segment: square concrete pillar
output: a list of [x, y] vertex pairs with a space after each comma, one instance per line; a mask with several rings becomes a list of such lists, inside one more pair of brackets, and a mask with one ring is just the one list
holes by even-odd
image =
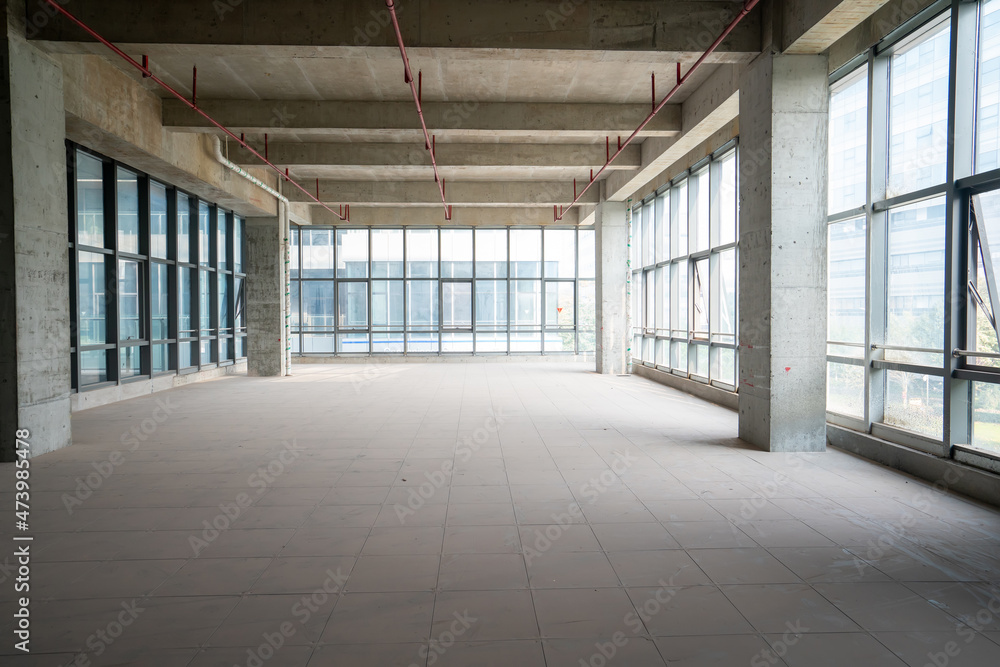
[[246, 222], [246, 262], [247, 266], [246, 293], [248, 360], [248, 376], [282, 376], [285, 370], [285, 334], [283, 305], [285, 293], [283, 282], [284, 263], [281, 226], [277, 217], [264, 218], [249, 218]]
[[15, 431], [28, 429], [32, 456], [67, 446], [71, 442], [70, 405], [71, 380], [67, 173], [62, 69], [24, 39], [23, 4], [4, 3], [4, 30], [0, 41], [0, 153], [0, 293], [0, 462], [15, 460]]
[[747, 68], [740, 86], [740, 241], [739, 320], [740, 342], [739, 385], [739, 434], [742, 439], [770, 451], [823, 451], [826, 445], [826, 368], [827, 302], [826, 233], [828, 150], [828, 72], [826, 56], [776, 55], [765, 51]]
[[602, 201], [597, 207], [595, 217], [597, 257], [596, 302], [597, 335], [596, 348], [596, 371], [603, 374], [623, 374], [627, 372], [629, 341], [631, 333], [627, 315], [627, 290], [629, 244], [625, 202]]

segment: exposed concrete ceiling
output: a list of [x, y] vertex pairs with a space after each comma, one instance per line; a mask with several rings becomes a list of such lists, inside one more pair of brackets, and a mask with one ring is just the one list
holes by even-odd
[[[736, 0], [396, 0], [413, 72], [422, 71], [422, 98], [457, 225], [503, 218], [497, 208], [512, 207], [511, 224], [551, 223], [551, 205], [572, 201], [574, 178], [581, 188], [605, 162], [607, 141], [613, 151], [650, 112], [653, 96], [650, 75], [655, 72], [657, 100], [674, 86], [678, 61], [686, 71], [744, 3]], [[269, 158], [312, 189], [318, 185], [323, 202], [364, 207], [363, 221], [389, 223], [421, 209], [419, 220], [444, 219], [428, 155], [383, 0], [361, 2], [301, 0], [222, 0], [218, 2], [163, 0], [76, 0], [67, 8], [134, 57], [148, 55], [154, 73], [190, 97], [193, 66], [198, 68], [198, 106], [263, 150], [266, 132]], [[701, 89], [722, 77], [724, 94], [739, 67], [761, 50], [760, 9], [750, 14], [602, 177], [615, 179], [614, 196], [655, 174], [671, 145], [674, 153], [708, 131], [706, 122], [726, 122], [706, 109]], [[44, 25], [34, 39], [55, 53], [98, 53], [139, 80], [139, 74], [101, 45], [85, 39], [77, 27], [57, 18]], [[215, 128], [148, 80], [145, 86], [163, 98], [163, 124], [169, 131], [219, 133]], [[247, 152], [232, 144], [226, 148], [233, 160], [250, 167], [256, 162]], [[586, 221], [590, 208], [582, 207], [564, 222]], [[659, 154], [651, 156], [644, 142], [654, 141]], [[688, 100], [697, 100], [698, 110], [687, 111]], [[584, 201], [595, 204], [598, 187]]]

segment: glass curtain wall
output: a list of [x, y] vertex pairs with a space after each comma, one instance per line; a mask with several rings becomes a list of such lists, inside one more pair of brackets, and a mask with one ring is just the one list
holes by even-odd
[[727, 146], [675, 179], [670, 185], [632, 208], [632, 281], [633, 363], [640, 363], [732, 391], [736, 391], [737, 335], [736, 297], [737, 293], [738, 159], [736, 146]]
[[596, 242], [594, 230], [519, 228], [501, 229], [441, 228], [371, 229], [295, 227], [292, 232], [293, 353], [301, 355], [400, 354], [575, 354], [595, 351], [595, 312]]
[[187, 372], [231, 363], [246, 356], [246, 320], [244, 312], [243, 220], [230, 212], [196, 198], [91, 151], [69, 144], [67, 152], [70, 202], [70, 233], [73, 388], [79, 391], [167, 373]]
[[1000, 306], [994, 270], [1000, 239], [1000, 0], [972, 2], [938, 2], [832, 77], [830, 96], [830, 165], [828, 235], [828, 418], [831, 422], [939, 455], [994, 468], [1000, 451], [1000, 351], [996, 306]]

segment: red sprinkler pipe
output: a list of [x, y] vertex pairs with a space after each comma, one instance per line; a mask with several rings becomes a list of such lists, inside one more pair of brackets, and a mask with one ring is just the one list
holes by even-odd
[[572, 202], [564, 208], [560, 206], [560, 213], [553, 218], [558, 222], [562, 220], [565, 213], [574, 207], [608, 167], [641, 132], [676, 93], [686, 80], [698, 69], [751, 10], [758, 4], [760, 0], [745, 0], [743, 8], [701, 56], [695, 62], [687, 72], [681, 76], [680, 64], [678, 64], [678, 79], [676, 84], [658, 104], [654, 107], [652, 111], [631, 135], [623, 143], [619, 137], [619, 147], [617, 152], [608, 159], [604, 166], [599, 169], [596, 174], [592, 174], [590, 182], [577, 194]]
[[120, 57], [141, 72], [144, 78], [149, 78], [206, 120], [242, 146], [276, 172], [295, 186], [313, 201], [317, 203], [343, 221], [348, 219], [322, 202], [296, 181], [286, 177], [285, 173], [249, 145], [242, 136], [238, 136], [232, 131], [217, 121], [198, 106], [150, 71], [148, 64], [148, 58], [144, 57], [142, 63], [138, 62], [59, 4], [57, 0], [44, 0], [53, 8], [78, 26], [97, 41], [103, 44]]
[[448, 205], [446, 198], [442, 180], [439, 174], [434, 145], [427, 127], [421, 104], [422, 90], [418, 91], [411, 69], [395, 9], [394, 0], [385, 0], [396, 34], [399, 48], [404, 66], [404, 80], [410, 87], [420, 120], [425, 139], [425, 145], [430, 153], [434, 175], [441, 197], [442, 203], [445, 209], [445, 219], [450, 221], [452, 216], [452, 207]]

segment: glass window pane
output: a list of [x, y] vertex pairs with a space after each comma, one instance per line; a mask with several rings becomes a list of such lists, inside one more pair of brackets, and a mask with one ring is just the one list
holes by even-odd
[[678, 342], [676, 341], [672, 343], [671, 352], [671, 368], [677, 370], [681, 371], [686, 374], [688, 371], [688, 344], [684, 342]]
[[545, 278], [576, 278], [576, 258], [577, 254], [576, 243], [577, 232], [573, 230], [562, 230], [544, 229]]
[[335, 353], [335, 334], [304, 334], [302, 337], [302, 353], [307, 354], [331, 354]]
[[712, 350], [712, 358], [711, 379], [735, 387], [736, 381], [736, 354], [734, 349], [713, 347]]
[[368, 284], [364, 282], [339, 282], [338, 287], [338, 328], [368, 328]]
[[219, 209], [217, 219], [216, 247], [217, 249], [217, 265], [218, 269], [224, 271], [228, 270], [228, 214]]
[[973, 410], [972, 447], [996, 454], [1000, 454], [1000, 385], [988, 383], [973, 382]]
[[709, 335], [709, 259], [703, 259], [694, 262], [692, 280], [693, 334], [695, 338], [706, 340]]
[[191, 199], [186, 195], [178, 192], [177, 197], [177, 257], [179, 262], [187, 263], [192, 262], [192, 258], [193, 249], [191, 241], [191, 218], [190, 211]]
[[689, 207], [690, 251], [694, 252], [707, 249], [710, 243], [710, 219], [709, 214], [710, 192], [709, 188], [710, 176], [709, 168], [705, 167], [688, 178], [689, 197]]
[[[245, 284], [245, 278], [237, 276], [234, 280], [235, 302], [235, 325], [238, 332], [246, 332], [245, 296], [244, 288]], [[297, 302], [292, 304], [298, 306]]]
[[214, 333], [212, 329], [212, 289], [211, 280], [212, 274], [205, 270], [201, 270], [199, 280], [199, 309], [201, 336], [204, 337], [212, 336]]
[[652, 203], [648, 203], [642, 206], [642, 249], [641, 247], [642, 267], [648, 267], [655, 263], [656, 242], [655, 223], [653, 216], [653, 207]]
[[894, 197], [944, 182], [948, 141], [947, 134], [950, 34], [950, 22], [944, 21], [895, 50], [890, 61], [889, 176], [887, 196]]
[[593, 230], [579, 230], [579, 278], [596, 278], [596, 232]]
[[[478, 280], [476, 284], [476, 318], [477, 328], [493, 328], [506, 327], [507, 321], [507, 282], [502, 280], [496, 281], [490, 281]], [[506, 339], [503, 343], [506, 347]]]
[[572, 329], [575, 325], [575, 312], [574, 308], [575, 300], [575, 284], [571, 282], [546, 282], [546, 309], [545, 326], [550, 327], [568, 328]]
[[369, 353], [369, 341], [367, 333], [354, 333], [352, 334], [338, 334], [337, 339], [340, 352], [347, 354], [365, 354]]
[[169, 323], [168, 278], [168, 265], [154, 262], [151, 266], [151, 306], [152, 328], [151, 336], [152, 340], [162, 340], [170, 338]]
[[856, 343], [862, 347], [830, 346], [829, 354], [864, 357], [866, 298], [866, 222], [864, 217], [828, 225], [828, 340], [837, 343]]
[[139, 246], [138, 175], [118, 167], [117, 174], [117, 184], [118, 244], [120, 252], [139, 254]]
[[[404, 325], [404, 281], [393, 281], [372, 281], [371, 285], [372, 293], [372, 322], [373, 328], [397, 328], [402, 329]], [[402, 261], [399, 265], [400, 273], [402, 273]]]
[[660, 266], [655, 271], [655, 302], [654, 304], [656, 335], [669, 335], [669, 325], [666, 321], [666, 316], [670, 311], [663, 309], [668, 302], [666, 297], [668, 284], [669, 267]]
[[1000, 168], [1000, 0], [990, 0], [982, 3], [982, 14], [980, 22], [979, 70], [978, 77], [977, 149], [976, 172], [982, 172]]
[[578, 331], [579, 349], [580, 353], [589, 352], [594, 352], [596, 348], [596, 285], [594, 280], [581, 280], [578, 287], [579, 293], [578, 316]]
[[80, 360], [81, 368], [79, 382], [81, 387], [108, 381], [107, 366], [107, 352], [104, 350], [95, 350], [93, 351], [84, 351], [80, 353]]
[[689, 348], [689, 371], [690, 375], [707, 379], [709, 374], [709, 349], [707, 345], [691, 345]]
[[659, 263], [669, 259], [669, 235], [666, 231], [669, 227], [665, 216], [666, 208], [669, 204], [669, 192], [659, 196], [655, 199], [654, 214], [654, 229], [656, 248], [654, 262]]
[[671, 221], [671, 247], [672, 257], [682, 257], [688, 255], [688, 194], [687, 181], [686, 179], [672, 189], [670, 199]]
[[712, 255], [711, 294], [711, 328], [714, 342], [735, 343], [736, 323], [737, 319], [736, 302], [736, 249], [731, 249]]
[[471, 278], [473, 269], [473, 232], [470, 228], [460, 230], [441, 230], [441, 265], [442, 277], [449, 278]]
[[[943, 349], [944, 281], [944, 233], [945, 211], [944, 198], [937, 198], [889, 211], [888, 263], [888, 291], [886, 341], [889, 345], [935, 349]], [[886, 359], [933, 365], [942, 364], [942, 355], [886, 350]]]
[[144, 338], [141, 317], [142, 312], [141, 307], [142, 281], [140, 263], [136, 261], [119, 259], [118, 288], [119, 320], [119, 337], [122, 341], [129, 340], [140, 340]]
[[[244, 219], [236, 217], [234, 221], [234, 271], [237, 273], [243, 273], [243, 253], [244, 231]], [[293, 249], [293, 255], [297, 261], [297, 254]]]
[[477, 278], [503, 278], [507, 276], [507, 230], [499, 230], [477, 229], [475, 233], [476, 273]]
[[126, 379], [141, 375], [141, 360], [142, 348], [138, 346], [120, 347], [119, 354], [119, 379]]
[[178, 365], [179, 369], [187, 369], [197, 364], [197, 343], [189, 342], [191, 343], [178, 343]]
[[152, 355], [152, 372], [155, 373], [165, 372], [169, 370], [169, 350], [170, 346], [166, 344], [153, 345], [151, 349]]
[[867, 65], [838, 83], [831, 89], [829, 117], [829, 168], [828, 209], [831, 214], [859, 207], [866, 203], [867, 163], [868, 95]]
[[728, 152], [720, 158], [718, 169], [718, 183], [713, 182], [713, 218], [716, 226], [713, 235], [715, 245], [727, 245], [735, 242], [738, 224], [737, 153], [735, 149]]
[[437, 332], [425, 332], [423, 333], [413, 333], [407, 334], [407, 349], [409, 353], [425, 354], [432, 353], [437, 353], [439, 349], [439, 341]]
[[219, 291], [218, 296], [218, 324], [220, 331], [228, 330], [231, 326], [229, 311], [229, 306], [230, 288], [229, 283], [231, 278], [227, 275], [219, 274], [217, 277]]
[[829, 411], [859, 418], [864, 418], [864, 367], [830, 362], [828, 366], [827, 381], [827, 410]]
[[372, 278], [402, 278], [404, 261], [403, 250], [403, 230], [372, 230]]
[[209, 266], [211, 262], [211, 209], [207, 203], [199, 201], [198, 206], [198, 232], [199, 264], [203, 266]]
[[511, 282], [511, 329], [541, 328], [541, 282], [536, 280], [516, 280]]
[[476, 351], [478, 354], [489, 353], [506, 353], [508, 348], [507, 333], [477, 333], [475, 338], [476, 342]]
[[104, 210], [103, 161], [78, 150], [77, 154], [76, 180], [77, 240], [78, 244], [104, 248], [104, 233], [105, 229]]
[[372, 354], [381, 354], [404, 353], [404, 335], [401, 333], [372, 333]]
[[[975, 292], [969, 289], [969, 307], [975, 315], [976, 336], [969, 336], [969, 344], [965, 349], [999, 353], [996, 333], [988, 318], [1000, 305], [991, 303], [984, 259], [980, 248], [975, 252], [976, 266], [970, 268], [969, 280], [983, 300], [987, 310], [985, 314], [974, 296]], [[989, 249], [993, 275], [994, 286], [1000, 286], [996, 281], [1000, 276], [997, 272], [1000, 267], [1000, 191], [993, 191], [974, 196], [974, 202], [978, 216], [978, 229], [982, 239]], [[980, 358], [969, 358], [968, 362], [978, 365], [1000, 367], [1000, 359]]]
[[78, 270], [79, 293], [79, 332], [81, 346], [107, 343], [106, 312], [106, 267], [104, 255], [80, 251], [79, 256]]
[[511, 277], [518, 278], [536, 278], [541, 277], [541, 262], [542, 256], [541, 239], [541, 230], [511, 229], [510, 234], [510, 267]]
[[943, 380], [939, 377], [895, 371], [886, 371], [884, 423], [939, 439], [942, 437], [943, 414]]
[[644, 310], [643, 314], [644, 328], [647, 333], [652, 333], [656, 326], [655, 318], [656, 304], [655, 275], [655, 270], [650, 269], [644, 272], [644, 286], [643, 291], [644, 297]]
[[[442, 327], [447, 329], [464, 328], [472, 328], [472, 282], [441, 282], [442, 296]], [[471, 336], [468, 340], [471, 342]]]
[[681, 261], [671, 265], [671, 284], [672, 308], [671, 326], [673, 330], [673, 336], [688, 338], [688, 261]]
[[472, 353], [474, 349], [473, 335], [471, 331], [466, 332], [459, 332], [443, 333], [441, 339], [441, 351], [455, 353]]
[[[298, 233], [298, 238], [301, 245], [301, 278], [334, 278], [334, 229], [315, 229], [301, 228]], [[338, 277], [353, 277], [345, 275], [349, 272], [344, 262], [344, 258], [338, 259], [337, 272]], [[366, 251], [361, 260], [365, 263], [367, 255]], [[294, 258], [293, 263], [293, 269], [297, 263], [298, 258]]]
[[194, 337], [196, 333], [192, 312], [192, 297], [194, 269], [183, 267], [178, 267], [178, 290], [179, 312], [178, 330], [179, 337], [184, 338]]
[[524, 353], [523, 354], [542, 352], [542, 337], [540, 332], [532, 333], [510, 333], [510, 350], [512, 354]]
[[630, 241], [632, 254], [631, 259], [633, 269], [643, 269], [643, 232], [642, 207], [637, 207], [632, 210], [631, 223], [630, 227], [631, 237]]
[[200, 361], [201, 365], [205, 365], [213, 363], [213, 358], [214, 350], [213, 341], [209, 340], [202, 340], [200, 344]]
[[409, 328], [429, 329], [436, 328], [438, 324], [438, 282], [431, 280], [412, 280], [407, 282], [407, 324]]
[[166, 187], [156, 182], [150, 182], [150, 210], [151, 256], [164, 259], [168, 259], [168, 216], [167, 193]]
[[438, 230], [419, 230], [407, 229], [406, 233], [407, 253], [407, 277], [420, 278], [436, 278], [438, 274]]

